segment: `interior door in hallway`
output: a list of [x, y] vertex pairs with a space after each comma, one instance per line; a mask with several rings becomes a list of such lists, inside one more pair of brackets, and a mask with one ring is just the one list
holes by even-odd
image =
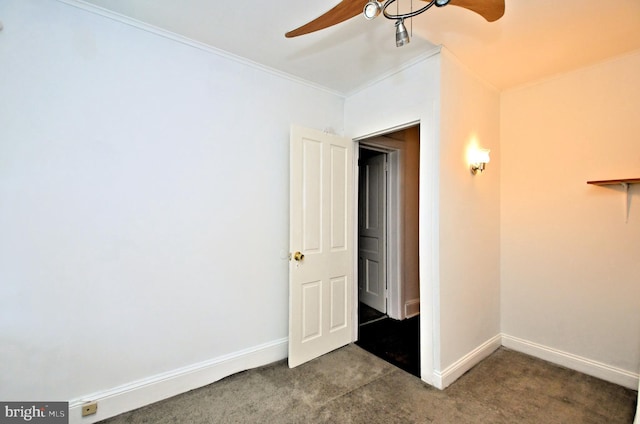
[[358, 257], [358, 293], [359, 301], [381, 312], [386, 314], [386, 180], [386, 170], [387, 154], [371, 150], [361, 149], [359, 168], [359, 180]]
[[354, 240], [353, 142], [349, 139], [327, 134], [319, 131], [292, 126], [290, 141], [290, 230], [289, 295], [289, 366], [294, 367], [351, 342], [354, 286], [353, 280], [355, 257]]

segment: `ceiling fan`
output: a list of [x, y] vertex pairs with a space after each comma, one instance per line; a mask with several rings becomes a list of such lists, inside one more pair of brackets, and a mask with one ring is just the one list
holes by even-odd
[[361, 0], [342, 0], [339, 4], [317, 18], [285, 34], [287, 38], [295, 37], [330, 27], [363, 13], [366, 19], [372, 20], [381, 13], [387, 18], [396, 21], [396, 45], [399, 47], [408, 43], [409, 39], [408, 33], [404, 24], [404, 20], [422, 13], [433, 6], [442, 7], [450, 4], [470, 10], [480, 15], [489, 22], [496, 21], [504, 15], [505, 7], [504, 0], [424, 0], [427, 4], [417, 10], [401, 14], [394, 14], [387, 12], [387, 8], [398, 0], [369, 0], [365, 3]]

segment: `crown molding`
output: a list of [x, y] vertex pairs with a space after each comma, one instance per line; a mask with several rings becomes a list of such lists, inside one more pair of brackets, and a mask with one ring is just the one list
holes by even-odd
[[291, 74], [275, 69], [215, 47], [172, 32], [107, 9], [101, 7], [82, 0], [55, 0], [59, 2], [118, 22], [155, 35], [204, 51], [235, 62], [290, 81], [329, 93], [338, 97], [345, 98], [347, 94], [329, 88], [305, 79], [297, 77]]

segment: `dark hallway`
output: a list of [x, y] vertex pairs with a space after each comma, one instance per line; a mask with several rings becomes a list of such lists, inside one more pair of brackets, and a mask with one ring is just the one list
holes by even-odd
[[405, 320], [394, 320], [366, 305], [359, 303], [359, 337], [356, 344], [371, 353], [400, 368], [420, 378], [420, 332], [419, 315]]

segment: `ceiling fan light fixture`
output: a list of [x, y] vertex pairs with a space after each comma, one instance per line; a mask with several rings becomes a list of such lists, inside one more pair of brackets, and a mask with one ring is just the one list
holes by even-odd
[[398, 19], [395, 24], [396, 28], [396, 46], [401, 47], [409, 43], [410, 41], [408, 32], [404, 24], [404, 19]]
[[[395, 14], [387, 10], [394, 3], [398, 4], [399, 0], [356, 0], [341, 0], [338, 4], [328, 11], [311, 21], [285, 34], [286, 38], [290, 38], [311, 33], [335, 25], [357, 16], [362, 12], [369, 21], [382, 14], [388, 19], [394, 21], [411, 18], [424, 12], [433, 6], [442, 7], [452, 3], [452, 0], [423, 0], [424, 7], [413, 10], [413, 5], [408, 13], [400, 13], [399, 8], [395, 8]], [[460, 7], [476, 13], [489, 22], [493, 22], [501, 18], [505, 11], [505, 0], [456, 0], [453, 4]]]
[[366, 3], [364, 7], [363, 12], [364, 15], [367, 20], [371, 20], [375, 18], [381, 13], [382, 9], [382, 5], [379, 1], [371, 0]]

